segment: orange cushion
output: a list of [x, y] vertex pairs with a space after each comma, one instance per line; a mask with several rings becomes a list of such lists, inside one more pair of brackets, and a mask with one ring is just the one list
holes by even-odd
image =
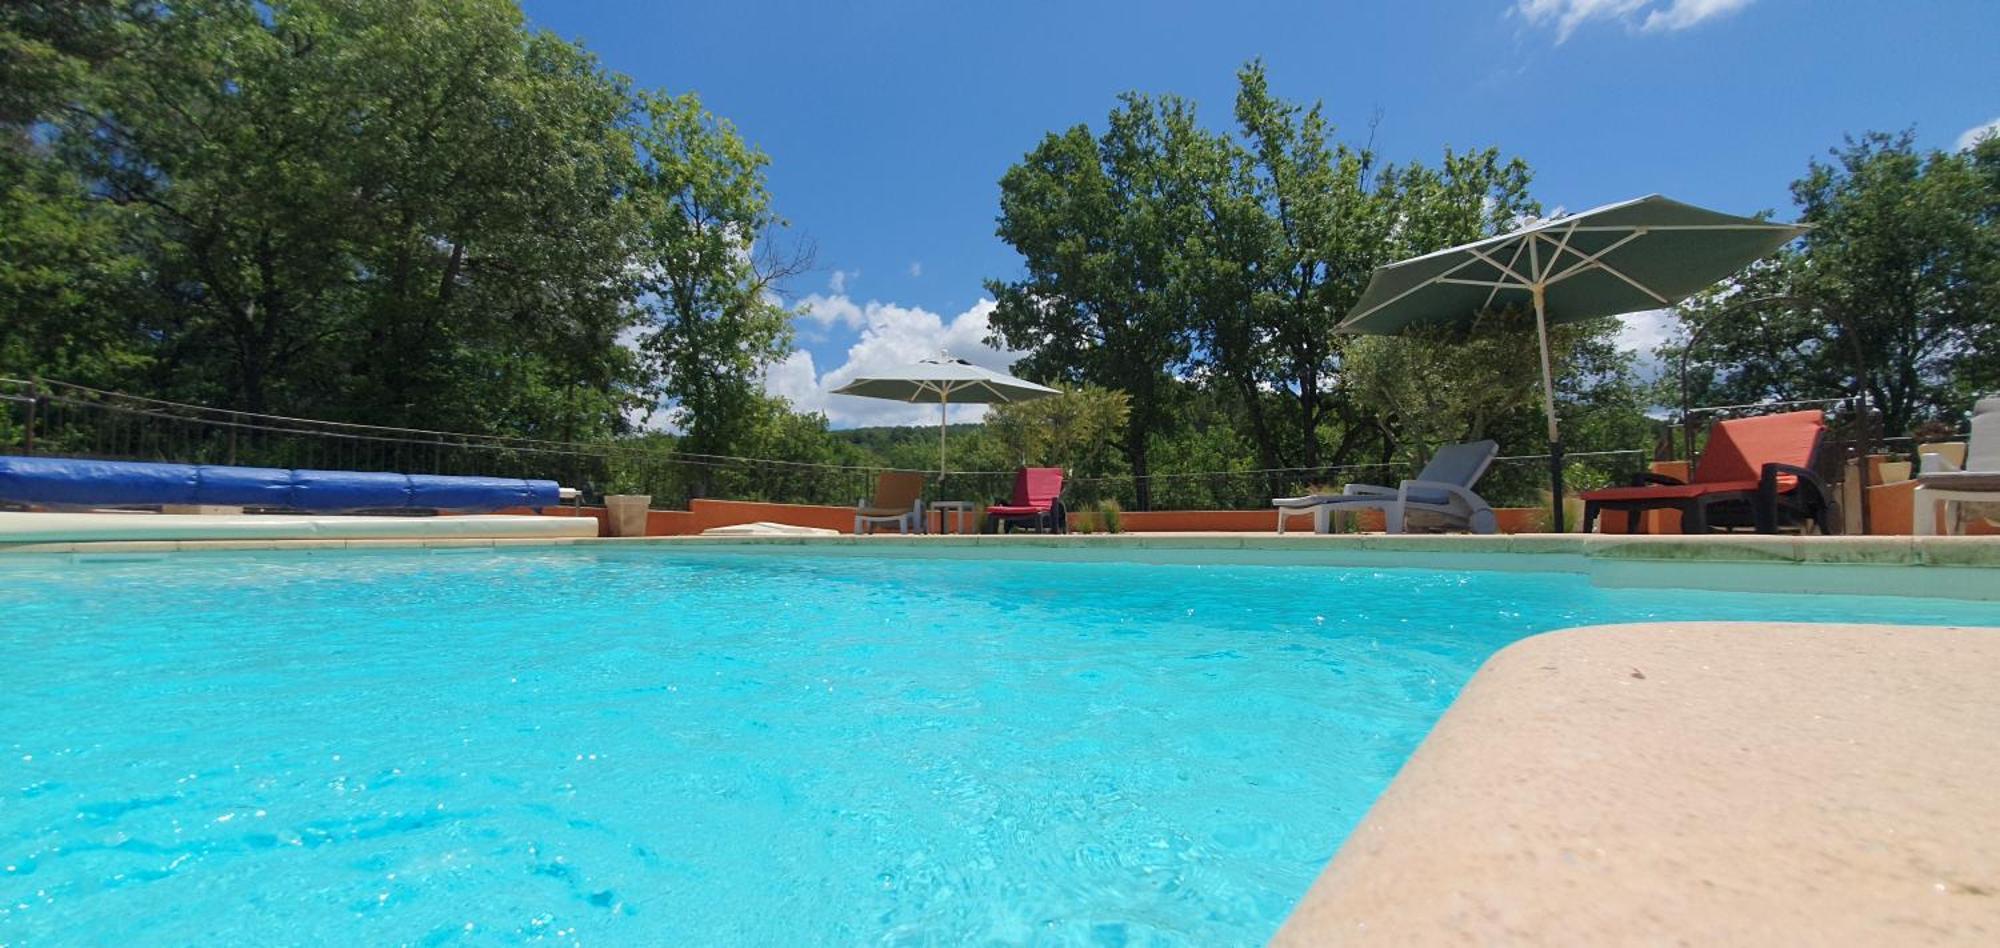
[[1676, 485], [1655, 485], [1607, 488], [1583, 492], [1580, 496], [1587, 501], [1622, 501], [1687, 499], [1709, 494], [1736, 492], [1752, 492], [1758, 488], [1758, 481], [1754, 480]]
[[1805, 467], [1811, 464], [1813, 451], [1824, 429], [1824, 415], [1818, 411], [1801, 411], [1757, 417], [1727, 420], [1716, 424], [1696, 466], [1691, 480], [1696, 483], [1720, 483], [1759, 479], [1764, 464], [1779, 463]]

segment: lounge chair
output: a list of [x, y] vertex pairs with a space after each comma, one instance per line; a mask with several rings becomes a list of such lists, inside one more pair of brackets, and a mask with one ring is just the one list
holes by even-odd
[[2000, 396], [1988, 396], [1975, 404], [1963, 466], [1954, 464], [1940, 454], [1925, 453], [1914, 493], [1912, 532], [1917, 535], [1933, 535], [1937, 524], [1937, 505], [1943, 504], [1947, 534], [1962, 531], [1960, 505], [1964, 503], [2000, 503]]
[[1027, 525], [1041, 531], [1060, 533], [1066, 531], [1066, 517], [1060, 499], [1065, 475], [1060, 468], [1023, 468], [1017, 470], [1011, 499], [1006, 503], [989, 505], [986, 510], [988, 524], [998, 532], [1005, 532], [1011, 526]]
[[857, 504], [854, 529], [856, 535], [866, 534], [873, 525], [895, 523], [901, 533], [922, 533], [924, 524], [921, 496], [925, 485], [924, 475], [913, 472], [886, 472], [878, 475], [873, 498], [863, 500]]
[[1680, 512], [1682, 533], [1707, 533], [1713, 528], [1753, 527], [1759, 533], [1776, 533], [1779, 525], [1798, 525], [1812, 520], [1823, 534], [1839, 532], [1834, 496], [1814, 470], [1827, 431], [1821, 411], [1802, 411], [1721, 421], [1715, 425], [1688, 481], [1653, 473], [1641, 474], [1635, 485], [1582, 492], [1585, 508], [1583, 530], [1590, 533], [1601, 511], [1624, 511], [1629, 530], [1636, 530], [1640, 513], [1653, 509], [1675, 509]]
[[1312, 514], [1315, 533], [1330, 533], [1332, 514], [1370, 509], [1382, 509], [1388, 533], [1405, 533], [1410, 512], [1431, 514], [1442, 520], [1445, 526], [1487, 535], [1497, 532], [1497, 519], [1488, 503], [1471, 490], [1498, 454], [1497, 442], [1484, 440], [1440, 448], [1414, 479], [1404, 480], [1396, 487], [1349, 483], [1340, 494], [1317, 494], [1272, 500], [1277, 510], [1277, 532], [1284, 535], [1289, 517]]

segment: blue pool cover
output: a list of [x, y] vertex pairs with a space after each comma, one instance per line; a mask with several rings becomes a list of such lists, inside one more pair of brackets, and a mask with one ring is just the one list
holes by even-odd
[[11, 456], [0, 456], [0, 502], [61, 506], [209, 505], [282, 508], [324, 512], [366, 509], [421, 509], [487, 511], [513, 507], [542, 508], [559, 504], [559, 488], [555, 481], [506, 478], [283, 469]]

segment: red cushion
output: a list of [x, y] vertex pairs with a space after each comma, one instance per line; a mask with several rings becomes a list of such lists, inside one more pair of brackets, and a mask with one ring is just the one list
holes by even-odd
[[1009, 503], [1014, 506], [1026, 506], [1047, 510], [1061, 493], [1063, 482], [1063, 469], [1052, 467], [1017, 469], [1013, 493]]
[[[1758, 480], [1765, 464], [1778, 463], [1808, 468], [1813, 460], [1813, 452], [1824, 429], [1824, 415], [1818, 411], [1801, 411], [1757, 417], [1727, 420], [1715, 425], [1696, 465], [1691, 482], [1703, 484]], [[1780, 482], [1788, 489], [1796, 480], [1786, 475]]]
[[1755, 491], [1759, 486], [1756, 480], [1672, 485], [1654, 485], [1606, 488], [1580, 493], [1581, 498], [1587, 501], [1620, 501], [1688, 499], [1708, 494]]
[[1042, 507], [1023, 505], [994, 505], [986, 508], [986, 512], [990, 515], [1009, 516], [1019, 516], [1040, 514], [1049, 512], [1051, 508], [1046, 506]]

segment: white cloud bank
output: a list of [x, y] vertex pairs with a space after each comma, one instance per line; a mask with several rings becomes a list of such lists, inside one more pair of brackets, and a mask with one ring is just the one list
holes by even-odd
[[1962, 151], [1970, 149], [1982, 139], [1988, 137], [2000, 136], [2000, 117], [1991, 121], [1968, 129], [1961, 134], [1957, 139], [1954, 146], [1955, 150]]
[[[916, 405], [828, 393], [854, 378], [897, 368], [945, 353], [1003, 373], [1023, 354], [987, 347], [988, 319], [997, 304], [986, 298], [950, 319], [924, 309], [874, 301], [860, 304], [840, 292], [805, 296], [803, 319], [828, 327], [839, 325], [860, 331], [860, 338], [846, 351], [846, 362], [821, 374], [810, 351], [797, 350], [767, 370], [764, 383], [767, 393], [789, 400], [798, 410], [824, 412], [837, 427], [888, 425], [936, 425], [939, 411], [935, 405]], [[973, 422], [984, 416], [984, 406], [968, 405], [951, 409], [952, 422]]]
[[1678, 329], [1678, 322], [1670, 309], [1657, 309], [1627, 314], [1620, 317], [1621, 327], [1615, 338], [1615, 344], [1619, 349], [1634, 352], [1637, 356], [1635, 367], [1640, 377], [1649, 381], [1657, 378], [1665, 371], [1655, 350], [1673, 337]]
[[1747, 7], [1754, 0], [1516, 0], [1513, 11], [1532, 25], [1553, 25], [1557, 43], [1563, 43], [1580, 27], [1592, 21], [1624, 22], [1629, 28], [1645, 32], [1670, 32], [1682, 30]]

